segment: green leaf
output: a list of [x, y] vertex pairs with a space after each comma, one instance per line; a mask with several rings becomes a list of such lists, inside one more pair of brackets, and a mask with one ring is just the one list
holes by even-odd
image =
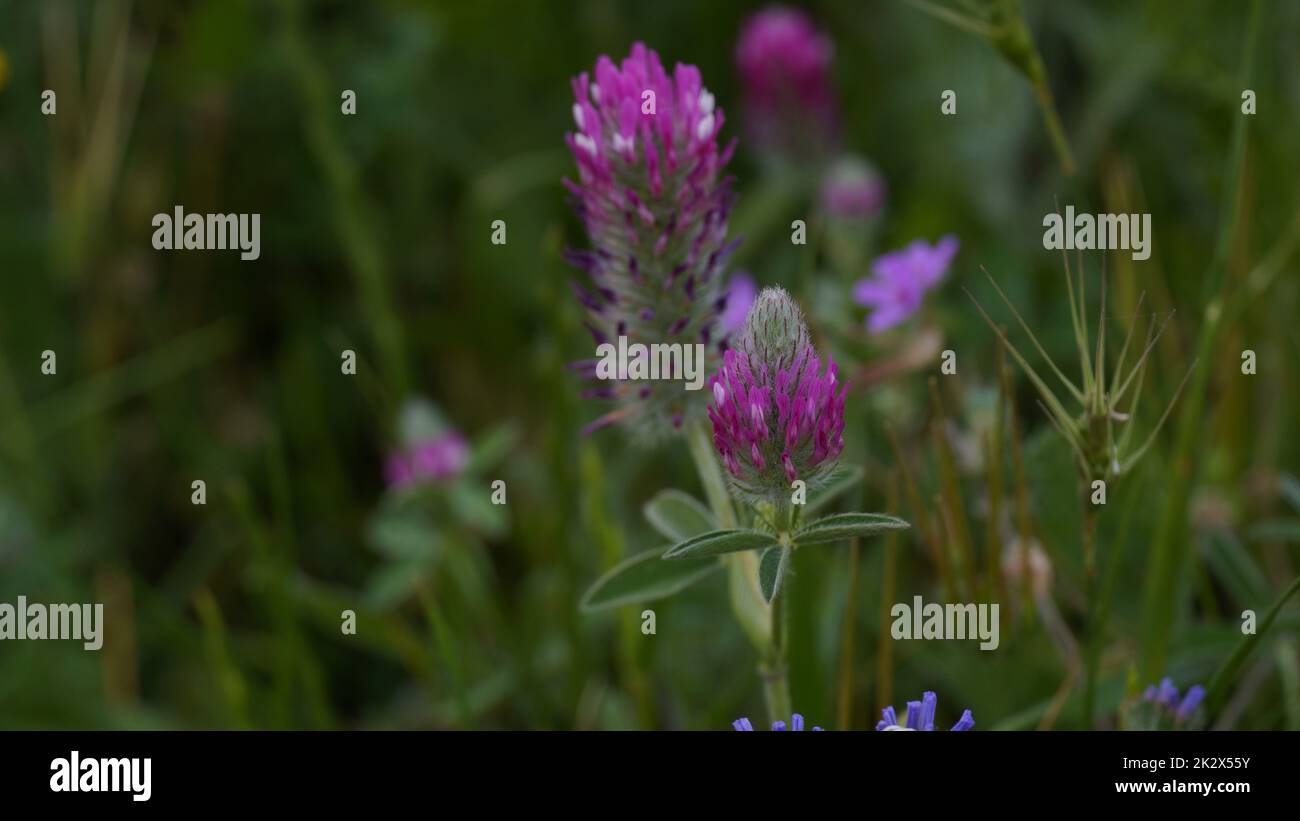
[[382, 612], [389, 610], [406, 600], [427, 577], [427, 566], [419, 562], [400, 561], [384, 564], [377, 568], [364, 584], [362, 592], [362, 600], [366, 606], [374, 608]]
[[446, 486], [445, 492], [452, 511], [458, 522], [491, 537], [499, 537], [509, 528], [504, 505], [496, 505], [491, 502], [491, 491], [484, 483], [458, 480]]
[[667, 489], [659, 492], [646, 503], [643, 509], [644, 516], [654, 528], [662, 535], [676, 543], [682, 542], [694, 536], [717, 528], [714, 518], [703, 504], [685, 492], [675, 489]]
[[518, 427], [512, 422], [507, 422], [494, 428], [474, 441], [471, 451], [471, 455], [465, 470], [466, 474], [473, 474], [497, 464], [514, 449], [519, 439]]
[[1214, 574], [1232, 594], [1235, 601], [1243, 605], [1264, 600], [1268, 597], [1269, 589], [1265, 575], [1253, 558], [1230, 531], [1217, 531], [1209, 534], [1204, 544], [1205, 559]]
[[1280, 481], [1280, 491], [1282, 495], [1299, 514], [1300, 512], [1300, 482], [1294, 477], [1289, 474], [1282, 474]]
[[1207, 687], [1206, 701], [1210, 712], [1215, 713], [1227, 697], [1227, 690], [1234, 682], [1241, 668], [1257, 644], [1268, 632], [1283, 606], [1287, 603], [1291, 596], [1300, 591], [1300, 576], [1297, 576], [1290, 585], [1273, 604], [1256, 626], [1256, 632], [1243, 637], [1237, 647], [1214, 675]]
[[392, 505], [383, 507], [371, 518], [366, 527], [366, 541], [374, 550], [387, 558], [406, 562], [427, 563], [438, 557], [443, 538], [425, 513], [416, 505]]
[[663, 558], [672, 560], [717, 555], [734, 552], [759, 549], [778, 544], [778, 540], [773, 536], [753, 530], [716, 530], [693, 537], [679, 543], [663, 554]]
[[903, 520], [888, 515], [872, 513], [844, 513], [828, 516], [810, 523], [798, 531], [794, 536], [794, 543], [799, 546], [828, 543], [843, 541], [856, 537], [866, 537], [883, 531], [906, 529], [911, 526]]
[[825, 482], [812, 493], [812, 497], [804, 507], [803, 515], [810, 516], [823, 508], [837, 497], [860, 482], [865, 474], [865, 469], [860, 466], [841, 464], [835, 468]]
[[1293, 542], [1300, 542], [1300, 520], [1292, 519], [1269, 519], [1258, 522], [1247, 531], [1247, 539], [1252, 542], [1266, 542], [1270, 541]]
[[397, 421], [398, 438], [403, 447], [409, 448], [429, 439], [435, 438], [449, 430], [449, 425], [439, 408], [431, 401], [421, 396], [407, 401], [400, 409]]
[[758, 576], [760, 589], [766, 603], [771, 604], [783, 586], [788, 565], [790, 549], [777, 546], [766, 549], [760, 558]]
[[673, 562], [663, 561], [657, 548], [637, 554], [621, 562], [592, 584], [583, 597], [580, 608], [585, 612], [595, 612], [626, 604], [663, 598], [677, 593], [720, 569], [723, 564], [713, 559], [704, 559]]

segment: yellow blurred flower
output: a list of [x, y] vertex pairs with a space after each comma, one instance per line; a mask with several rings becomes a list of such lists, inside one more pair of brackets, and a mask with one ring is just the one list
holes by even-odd
[[3, 90], [7, 82], [8, 68], [7, 58], [3, 49], [0, 49], [0, 90]]

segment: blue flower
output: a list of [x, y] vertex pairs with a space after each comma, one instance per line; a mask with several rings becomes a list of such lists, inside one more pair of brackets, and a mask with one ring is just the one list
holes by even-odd
[[[906, 726], [900, 725], [894, 708], [890, 706], [882, 710], [882, 719], [876, 726], [877, 731], [931, 731], [935, 730], [934, 719], [937, 702], [937, 695], [931, 691], [925, 691], [921, 701], [909, 701], [907, 705]], [[975, 725], [971, 711], [967, 709], [950, 731], [970, 731]]]
[[1159, 686], [1149, 686], [1142, 697], [1144, 701], [1157, 705], [1161, 712], [1172, 715], [1176, 723], [1185, 722], [1195, 714], [1205, 695], [1205, 689], [1200, 685], [1192, 685], [1180, 700], [1179, 692], [1170, 678], [1166, 677], [1161, 681]]
[[[733, 728], [738, 731], [753, 731], [754, 729], [750, 719], [746, 717], [742, 717], [733, 722]], [[796, 731], [803, 731], [805, 727], [804, 717], [800, 714], [796, 713], [792, 715], [789, 729]], [[772, 726], [772, 731], [787, 731], [787, 726], [784, 721], [775, 721]], [[812, 731], [822, 731], [824, 728], [813, 726]]]

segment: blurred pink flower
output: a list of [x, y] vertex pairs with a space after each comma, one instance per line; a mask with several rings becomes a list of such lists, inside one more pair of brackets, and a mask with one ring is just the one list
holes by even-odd
[[900, 324], [914, 314], [921, 306], [925, 293], [941, 281], [959, 247], [959, 240], [954, 235], [947, 235], [931, 246], [923, 240], [916, 240], [904, 249], [880, 256], [872, 264], [873, 277], [860, 280], [854, 285], [853, 298], [859, 304], [872, 309], [866, 326], [870, 333], [878, 333]]
[[398, 489], [422, 482], [441, 481], [453, 478], [466, 467], [469, 457], [469, 448], [465, 439], [456, 431], [448, 431], [433, 438], [422, 441], [407, 449], [390, 454], [385, 469], [386, 478], [390, 487]]
[[832, 42], [816, 28], [804, 12], [789, 7], [772, 6], [751, 16], [743, 25], [736, 48], [735, 58], [744, 89], [751, 135], [761, 150], [779, 154], [790, 154], [802, 150], [822, 151], [834, 142], [837, 129], [837, 106], [830, 80], [830, 67], [833, 51]]

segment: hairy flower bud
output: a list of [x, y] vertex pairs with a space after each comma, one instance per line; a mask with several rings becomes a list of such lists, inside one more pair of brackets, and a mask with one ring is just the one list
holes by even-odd
[[754, 302], [736, 346], [725, 353], [723, 366], [710, 382], [712, 403], [708, 406], [715, 446], [731, 478], [733, 490], [747, 503], [776, 502], [789, 497], [792, 483], [799, 478], [812, 488], [822, 482], [830, 472], [843, 449], [844, 404], [845, 388], [838, 383], [836, 366], [829, 357], [823, 374], [799, 307], [783, 289], [767, 287]]

